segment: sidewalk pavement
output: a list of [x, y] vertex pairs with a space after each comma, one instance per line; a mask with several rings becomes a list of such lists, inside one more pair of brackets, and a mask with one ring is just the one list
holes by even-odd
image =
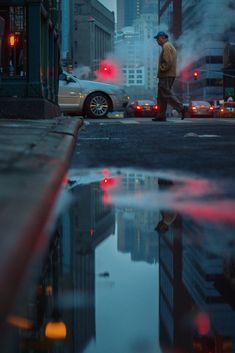
[[13, 303], [25, 276], [26, 271], [37, 254], [38, 247], [42, 246], [44, 240], [46, 227], [64, 180], [76, 141], [79, 129], [83, 124], [83, 120], [78, 118], [61, 117], [56, 119], [46, 120], [0, 120], [0, 235], [0, 247], [1, 251], [0, 262], [0, 324]]

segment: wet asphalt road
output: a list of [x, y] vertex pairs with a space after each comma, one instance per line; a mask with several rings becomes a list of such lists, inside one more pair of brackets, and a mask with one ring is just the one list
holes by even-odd
[[201, 176], [214, 179], [227, 178], [233, 178], [235, 174], [235, 120], [229, 119], [220, 120], [216, 119], [186, 119], [182, 121], [178, 119], [170, 119], [166, 122], [154, 122], [149, 118], [136, 119], [135, 117], [127, 119], [85, 120], [84, 127], [80, 130], [76, 148], [71, 164], [71, 168], [101, 167], [109, 166], [120, 167], [127, 167], [163, 170], [173, 170], [178, 172], [191, 173]]

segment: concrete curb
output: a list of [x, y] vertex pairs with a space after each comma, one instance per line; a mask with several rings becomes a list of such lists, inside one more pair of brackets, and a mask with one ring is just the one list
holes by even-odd
[[[3, 211], [0, 215], [1, 236], [0, 281], [0, 322], [2, 322], [14, 303], [16, 299], [30, 265], [47, 245], [48, 236], [44, 232], [59, 193], [62, 187], [63, 182], [76, 141], [78, 132], [83, 124], [83, 119], [70, 118], [66, 117], [51, 120], [37, 121], [20, 120], [14, 121], [0, 121], [0, 151], [4, 145], [3, 152], [0, 156], [0, 198]], [[6, 146], [4, 142], [6, 136], [13, 143]]]

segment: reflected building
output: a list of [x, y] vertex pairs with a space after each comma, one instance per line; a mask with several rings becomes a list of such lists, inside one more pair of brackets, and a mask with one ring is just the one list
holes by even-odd
[[109, 205], [103, 205], [103, 192], [100, 187], [99, 183], [91, 183], [93, 184], [77, 186], [72, 190], [73, 200], [70, 210], [64, 216], [62, 224], [63, 226], [63, 255], [65, 263], [63, 277], [63, 289], [70, 292], [71, 309], [63, 311], [68, 323], [69, 323], [68, 338], [67, 346], [69, 347], [70, 351], [78, 353], [83, 351], [91, 341], [95, 339], [96, 334], [95, 329], [95, 278], [96, 274], [95, 263], [95, 250], [96, 246], [109, 236], [114, 234], [114, 229], [115, 221], [113, 208]]
[[155, 223], [156, 225], [157, 212], [149, 211], [137, 211], [134, 209], [117, 209], [117, 227], [118, 247], [118, 251], [131, 254], [131, 261], [144, 261], [148, 263], [154, 263], [158, 262], [158, 246], [156, 236], [154, 229]]
[[[208, 314], [209, 320], [209, 326], [208, 333], [215, 336], [229, 337], [233, 348], [227, 352], [235, 352], [235, 334], [234, 330], [235, 320], [234, 304], [235, 304], [234, 296], [232, 296], [233, 291], [226, 286], [226, 280], [224, 275], [225, 259], [222, 255], [224, 252], [225, 243], [221, 242], [219, 252], [214, 249], [219, 246], [214, 242], [218, 243], [218, 239], [223, 239], [223, 232], [226, 232], [226, 227], [221, 234], [218, 228], [203, 224], [199, 224], [190, 219], [185, 218], [183, 224], [183, 282], [194, 302], [197, 309]], [[226, 293], [229, 293], [229, 299], [228, 297]]]
[[[158, 262], [158, 245], [155, 231], [154, 230], [158, 216], [158, 212], [151, 210], [139, 210], [135, 208], [128, 207], [122, 208], [118, 207], [116, 212], [117, 222], [118, 251], [131, 254], [131, 261], [144, 261], [148, 263], [154, 263]], [[123, 193], [128, 195], [128, 193], [137, 193], [144, 189], [150, 190], [156, 187], [157, 183], [157, 178], [140, 174], [132, 173], [122, 175], [122, 181]]]
[[[171, 349], [178, 350], [183, 353], [190, 352], [192, 351], [192, 335], [188, 322], [188, 317], [192, 307], [192, 300], [185, 287], [182, 278], [182, 266], [183, 268], [182, 257], [183, 250], [182, 243], [182, 226], [181, 219], [178, 215], [172, 218], [172, 223], [169, 222], [169, 214], [168, 217], [168, 225], [165, 229], [159, 225], [157, 235], [159, 240], [159, 332], [160, 342], [163, 352], [167, 352]], [[159, 224], [160, 225], [166, 215], [162, 214], [162, 218]]]

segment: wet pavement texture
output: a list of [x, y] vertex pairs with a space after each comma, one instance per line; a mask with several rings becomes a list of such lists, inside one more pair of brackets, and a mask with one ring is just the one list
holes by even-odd
[[[112, 353], [235, 352], [234, 344], [235, 334], [234, 326], [235, 320], [235, 274], [234, 199], [228, 193], [233, 184], [213, 182], [202, 178], [195, 179], [186, 174], [123, 168], [87, 169], [79, 170], [75, 168], [69, 170], [68, 183], [66, 188], [68, 204], [59, 220], [51, 246], [45, 262], [43, 276], [37, 287], [37, 300], [29, 302], [23, 317], [31, 317], [32, 323], [16, 331], [19, 324], [14, 315], [8, 318], [8, 325], [19, 334], [15, 347], [22, 347], [22, 350], [2, 350], [2, 352], [33, 352], [42, 350], [53, 353], [61, 352], [72, 353]], [[46, 338], [43, 331], [47, 323], [53, 319], [65, 323], [67, 331], [66, 337]], [[59, 336], [59, 327], [55, 329]]]
[[160, 170], [175, 170], [180, 172], [193, 173], [209, 178], [218, 178], [222, 177], [235, 176], [235, 120], [224, 121], [213, 119], [195, 119], [191, 121], [187, 119], [182, 121], [178, 119], [155, 123], [150, 119], [133, 119], [128, 119], [108, 121], [85, 121], [84, 127], [80, 130], [77, 144], [77, 148], [72, 161], [72, 167], [80, 168], [87, 167], [95, 168], [102, 166], [112, 166], [142, 168]]
[[[158, 154], [155, 160], [146, 145], [135, 154], [139, 145], [139, 128], [130, 129], [125, 126], [113, 131], [114, 126], [91, 124], [81, 132], [60, 205], [63, 210], [51, 237], [49, 249], [39, 270], [40, 275], [36, 288], [31, 286], [31, 290], [7, 318], [5, 343], [1, 345], [1, 352], [100, 353], [225, 353], [235, 353], [235, 203], [233, 171], [233, 128], [222, 125], [219, 130], [212, 126], [172, 126], [166, 131], [163, 125], [155, 125], [142, 133], [142, 141], [149, 139], [149, 146], [153, 146], [154, 138], [159, 137], [156, 147]], [[177, 167], [177, 160], [168, 158], [172, 152], [180, 150], [180, 140], [185, 147], [194, 148], [198, 157], [202, 146], [207, 146], [201, 160], [195, 162], [186, 156]], [[174, 170], [159, 168], [159, 163], [165, 159]], [[230, 151], [223, 160], [222, 145], [228, 151], [231, 140]], [[218, 138], [218, 144], [210, 145], [207, 139]], [[52, 331], [44, 331], [52, 323], [56, 325]], [[113, 150], [115, 145], [119, 148], [115, 158]], [[205, 136], [197, 139], [198, 145], [193, 134]], [[168, 135], [168, 145], [161, 144]], [[128, 165], [132, 160], [132, 169], [117, 162]], [[195, 173], [199, 164], [201, 173]], [[129, 132], [125, 136], [124, 127]], [[146, 162], [143, 166], [144, 155]]]

